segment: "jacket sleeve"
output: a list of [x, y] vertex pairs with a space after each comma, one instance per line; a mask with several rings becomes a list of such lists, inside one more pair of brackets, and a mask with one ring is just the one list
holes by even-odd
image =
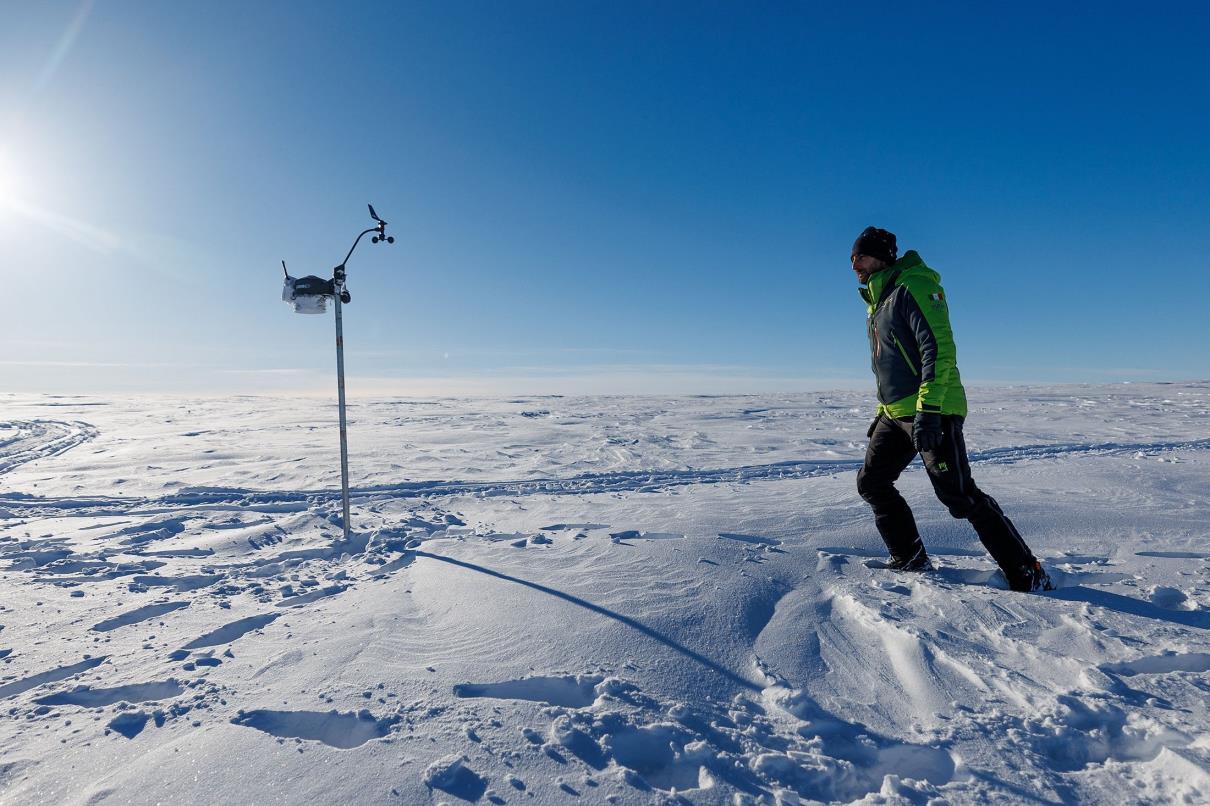
[[909, 327], [915, 338], [921, 359], [920, 382], [916, 411], [941, 413], [946, 395], [955, 385], [956, 365], [956, 348], [949, 319], [948, 306], [940, 285], [912, 283], [905, 301], [906, 317]]

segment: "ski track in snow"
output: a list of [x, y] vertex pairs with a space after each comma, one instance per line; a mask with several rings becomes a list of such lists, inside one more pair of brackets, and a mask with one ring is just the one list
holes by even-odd
[[21, 465], [40, 459], [57, 456], [95, 438], [99, 431], [93, 426], [84, 422], [67, 422], [44, 420], [0, 422], [0, 474], [6, 473]]
[[[898, 574], [864, 564], [879, 548], [843, 545], [873, 529], [850, 484], [831, 484], [861, 462], [839, 458], [692, 469], [595, 472], [509, 481], [422, 481], [358, 486], [354, 492], [355, 533], [345, 541], [333, 491], [194, 486], [155, 496], [44, 496], [0, 491], [0, 583], [17, 598], [0, 599], [0, 697], [12, 717], [0, 735], [0, 793], [80, 800], [116, 793], [148, 801], [206, 796], [160, 773], [177, 762], [149, 749], [160, 741], [197, 743], [239, 778], [229, 796], [283, 764], [293, 771], [281, 792], [298, 799], [321, 785], [335, 798], [422, 800], [663, 803], [680, 794], [693, 803], [853, 802], [873, 803], [1106, 801], [1130, 792], [1141, 803], [1209, 798], [1210, 551], [1173, 516], [1178, 542], [1153, 542], [1149, 520], [1132, 519], [1116, 555], [1095, 541], [1042, 547], [1060, 590], [1037, 597], [1012, 595], [978, 546], [929, 546], [939, 566], [931, 575]], [[1210, 439], [1034, 443], [974, 451], [971, 462], [1000, 480], [1042, 473], [1052, 486], [1069, 465], [1098, 469], [1203, 453]], [[86, 423], [22, 420], [0, 429], [0, 475], [52, 457], [61, 464], [99, 431]], [[1158, 492], [1183, 502], [1192, 483], [1147, 477]], [[120, 759], [97, 766], [90, 743], [108, 740]], [[92, 774], [73, 780], [54, 773], [59, 755]], [[307, 778], [317, 752], [328, 766], [331, 782]], [[556, 419], [553, 407], [520, 412], [527, 424]], [[744, 408], [744, 418], [774, 419], [778, 406]], [[802, 528], [783, 525], [808, 509]]]
[[[482, 496], [585, 495], [605, 493], [656, 492], [682, 486], [709, 484], [746, 483], [769, 480], [796, 480], [854, 472], [861, 468], [861, 460], [828, 460], [820, 461], [789, 461], [770, 464], [694, 470], [650, 470], [587, 474], [563, 479], [553, 478], [490, 482], [420, 481], [388, 485], [351, 487], [350, 495], [361, 503], [383, 500], [470, 495]], [[239, 488], [185, 490], [156, 498], [45, 498], [24, 494], [0, 494], [0, 506], [23, 517], [47, 514], [59, 509], [86, 516], [117, 512], [151, 514], [236, 504], [241, 510], [266, 513], [300, 511], [313, 502], [340, 498], [339, 490], [261, 491]], [[1192, 440], [1139, 443], [1119, 443], [1035, 445], [970, 452], [971, 466], [1011, 464], [1047, 458], [1086, 456], [1117, 456], [1176, 451], [1200, 451], [1210, 449], [1210, 438]], [[154, 537], [137, 536], [131, 539], [139, 543]]]

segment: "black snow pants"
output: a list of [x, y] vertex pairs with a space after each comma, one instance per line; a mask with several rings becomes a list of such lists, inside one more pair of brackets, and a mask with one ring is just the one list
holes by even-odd
[[[1023, 568], [1032, 567], [1035, 558], [1015, 527], [994, 499], [979, 489], [972, 480], [963, 433], [963, 417], [946, 415], [942, 418], [943, 440], [938, 449], [920, 454], [937, 496], [953, 517], [970, 521], [983, 545], [1010, 580], [1020, 575]], [[873, 424], [863, 466], [857, 477], [858, 494], [873, 507], [876, 525], [892, 557], [899, 560], [909, 560], [924, 549], [911, 509], [893, 484], [916, 455], [911, 436], [913, 417], [894, 419], [881, 415]]]

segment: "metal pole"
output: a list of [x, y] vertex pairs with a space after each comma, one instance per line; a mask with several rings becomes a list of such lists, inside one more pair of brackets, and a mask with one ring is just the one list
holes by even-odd
[[[312, 293], [308, 296], [318, 296], [322, 299], [330, 293], [334, 297], [338, 386], [338, 402], [341, 472], [343, 537], [347, 543], [350, 539], [351, 527], [350, 518], [347, 431], [343, 343], [342, 308], [342, 295], [347, 302], [349, 298], [344, 290], [346, 275], [346, 264], [362, 238], [367, 234], [376, 233], [371, 239], [373, 243], [394, 243], [394, 237], [384, 234], [387, 223], [378, 216], [372, 205], [367, 205], [371, 218], [376, 222], [375, 226], [361, 232], [354, 241], [343, 262], [334, 268], [330, 292], [325, 288], [321, 294]], [[290, 278], [283, 259], [282, 266], [288, 282]], [[288, 301], [295, 300], [292, 290]], [[300, 312], [296, 301], [296, 312]]]
[[346, 413], [342, 318], [340, 293], [343, 289], [345, 275], [344, 266], [339, 266], [335, 271], [333, 284], [336, 292], [334, 296], [338, 382], [338, 397], [342, 498], [343, 533], [346, 543], [350, 538], [350, 518]]

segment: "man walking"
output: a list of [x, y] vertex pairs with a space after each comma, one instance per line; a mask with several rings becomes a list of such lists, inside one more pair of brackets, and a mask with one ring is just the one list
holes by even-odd
[[852, 267], [863, 287], [858, 290], [868, 307], [867, 326], [879, 399], [878, 413], [868, 432], [869, 444], [857, 481], [859, 494], [872, 506], [877, 527], [891, 555], [890, 568], [918, 572], [932, 567], [909, 506], [893, 484], [919, 452], [936, 494], [954, 518], [969, 519], [985, 548], [999, 565], [1013, 591], [1053, 590], [1052, 582], [997, 502], [973, 484], [963, 434], [967, 403], [956, 362], [956, 351], [945, 296], [936, 273], [911, 249], [898, 259], [895, 234], [870, 226], [858, 236], [851, 253]]

